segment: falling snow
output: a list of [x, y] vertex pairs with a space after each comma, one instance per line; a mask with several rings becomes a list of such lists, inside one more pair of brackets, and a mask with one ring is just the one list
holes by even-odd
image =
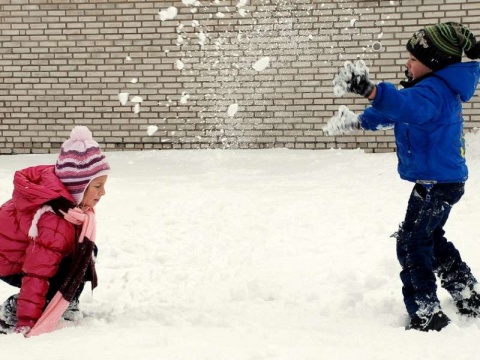
[[159, 13], [160, 20], [162, 21], [171, 20], [175, 19], [178, 13], [178, 9], [177, 8], [172, 6], [165, 10], [161, 10]]
[[[317, 30], [295, 30], [300, 27], [298, 13], [310, 14], [315, 5], [301, 6], [292, 0], [264, 0], [252, 7], [249, 0], [237, 0], [225, 5], [219, 0], [200, 1], [194, 0], [183, 0], [174, 6], [158, 9], [159, 18], [158, 27], [175, 27], [176, 33], [172, 46], [162, 46], [161, 52], [167, 56], [172, 53], [171, 70], [178, 71], [180, 88], [165, 89], [162, 100], [154, 99], [167, 113], [167, 120], [174, 117], [179, 124], [183, 119], [173, 111], [169, 113], [177, 105], [193, 107], [199, 106], [197, 110], [200, 122], [204, 124], [197, 138], [209, 138], [225, 147], [235, 146], [236, 138], [242, 136], [241, 128], [249, 129], [242, 124], [244, 116], [249, 116], [248, 105], [239, 117], [238, 104], [247, 98], [245, 90], [252, 99], [248, 102], [255, 105], [261, 100], [264, 82], [277, 84], [272, 66], [273, 61], [282, 69], [282, 60], [280, 56], [284, 52], [291, 57], [299, 57], [309, 55], [317, 47], [322, 36], [322, 31], [329, 23], [320, 23]], [[362, 28], [355, 25], [362, 19], [361, 11], [356, 12], [340, 4], [345, 13], [350, 26], [340, 30], [346, 34], [360, 34]], [[342, 59], [344, 55], [331, 45], [322, 50], [327, 56]], [[246, 82], [247, 76], [252, 74], [252, 70], [266, 79], [253, 85], [251, 81]], [[255, 22], [253, 26], [238, 29], [230, 26], [235, 22], [242, 26], [243, 17]], [[215, 18], [221, 24], [225, 25], [225, 32], [213, 31], [210, 21]], [[364, 51], [376, 52], [382, 47], [370, 41], [369, 45], [365, 46]], [[191, 19], [180, 18], [179, 13], [192, 12]], [[255, 114], [259, 117], [253, 126], [262, 123], [263, 112]], [[140, 103], [132, 103], [136, 114], [140, 111]], [[199, 86], [193, 79], [208, 79]], [[127, 92], [143, 92], [142, 88], [137, 87]], [[228, 127], [224, 123], [227, 118], [235, 118], [236, 123], [228, 119]], [[139, 79], [132, 79], [131, 84], [137, 84]], [[150, 86], [149, 79], [141, 80]], [[340, 92], [338, 86], [334, 89], [338, 95]], [[127, 104], [128, 100], [123, 99], [120, 103]], [[182, 126], [178, 124], [178, 129], [182, 131]], [[163, 120], [159, 119], [157, 124], [161, 124]], [[318, 8], [323, 8], [325, 4], [321, 4]], [[196, 101], [190, 101], [193, 95]], [[149, 102], [148, 97], [143, 101]]]
[[266, 68], [270, 66], [270, 57], [266, 56], [267, 57], [263, 57], [255, 62], [253, 66], [253, 69], [257, 71], [262, 71], [266, 69]]
[[228, 116], [233, 117], [237, 113], [239, 108], [238, 104], [230, 104], [227, 111]]
[[118, 98], [120, 102], [122, 105], [126, 105], [128, 101], [129, 95], [129, 93], [128, 93], [123, 92], [118, 94]]
[[159, 128], [157, 128], [159, 127], [155, 125], [151, 125], [147, 127], [147, 135], [150, 136], [151, 136], [157, 132]]

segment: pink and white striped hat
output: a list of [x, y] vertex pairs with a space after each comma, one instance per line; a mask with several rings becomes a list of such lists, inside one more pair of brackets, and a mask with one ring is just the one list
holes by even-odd
[[71, 132], [70, 138], [62, 144], [61, 151], [55, 166], [55, 173], [68, 190], [74, 199], [77, 205], [82, 201], [85, 190], [91, 181], [96, 178], [110, 173], [110, 167], [97, 142], [93, 140], [91, 131], [85, 126], [75, 126]]

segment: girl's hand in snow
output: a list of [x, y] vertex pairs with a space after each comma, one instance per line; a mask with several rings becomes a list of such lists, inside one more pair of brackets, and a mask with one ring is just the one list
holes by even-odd
[[13, 333], [17, 333], [21, 334], [25, 336], [31, 329], [29, 326], [16, 326], [14, 329]]

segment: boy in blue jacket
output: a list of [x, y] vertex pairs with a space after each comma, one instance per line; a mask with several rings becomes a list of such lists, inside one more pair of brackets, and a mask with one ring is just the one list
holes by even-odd
[[397, 256], [402, 268], [400, 275], [403, 285], [402, 291], [410, 322], [407, 328], [423, 331], [435, 330], [439, 331], [451, 321], [442, 311], [436, 292], [436, 273], [441, 281], [441, 286], [451, 294], [460, 313], [467, 316], [480, 317], [480, 286], [454, 245], [444, 237], [444, 227], [453, 205], [459, 201], [464, 192], [464, 184], [468, 176], [463, 135], [462, 103], [471, 99], [476, 89], [480, 75], [480, 63], [476, 61], [462, 62], [463, 52], [470, 59], [480, 59], [480, 45], [467, 27], [452, 21], [427, 27], [416, 32], [406, 45], [409, 55], [406, 65], [409, 81], [403, 83], [404, 89], [399, 90], [392, 84], [385, 82], [376, 85], [368, 79], [368, 68], [347, 63], [336, 78], [334, 84], [369, 99], [372, 106], [366, 109], [355, 121], [349, 120], [350, 129], [378, 130], [390, 125], [394, 127], [398, 161], [398, 171], [401, 178], [415, 183], [409, 200], [405, 218], [395, 236], [397, 240]]

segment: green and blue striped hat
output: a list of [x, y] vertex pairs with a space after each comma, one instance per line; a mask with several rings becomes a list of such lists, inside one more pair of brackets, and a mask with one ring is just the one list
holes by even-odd
[[416, 32], [408, 42], [406, 47], [409, 52], [425, 65], [434, 71], [439, 70], [449, 65], [462, 61], [462, 56], [464, 52], [470, 59], [478, 59], [480, 56], [480, 43], [477, 42], [472, 32], [464, 25], [454, 22], [447, 22], [424, 28]]

